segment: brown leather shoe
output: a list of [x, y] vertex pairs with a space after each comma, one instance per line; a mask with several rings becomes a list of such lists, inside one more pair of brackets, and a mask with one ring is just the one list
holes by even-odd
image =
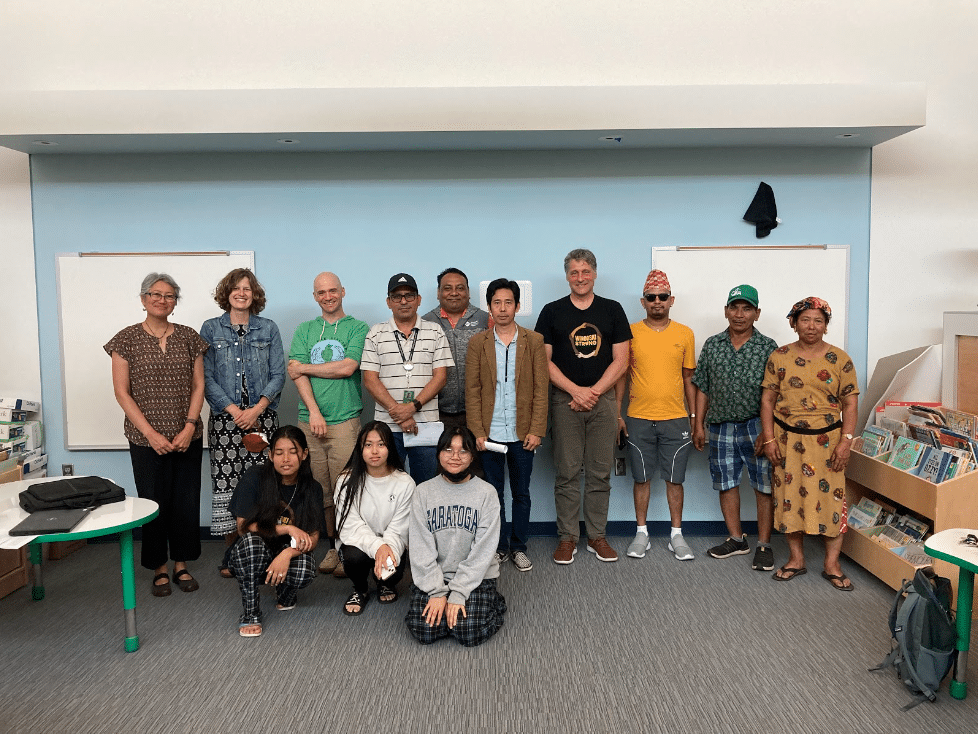
[[576, 542], [572, 540], [562, 540], [553, 554], [553, 559], [555, 563], [563, 565], [571, 564], [574, 560], [574, 556], [577, 550]]
[[589, 539], [588, 547], [597, 557], [600, 561], [607, 562], [614, 562], [618, 560], [618, 555], [612, 547], [608, 543], [605, 538]]

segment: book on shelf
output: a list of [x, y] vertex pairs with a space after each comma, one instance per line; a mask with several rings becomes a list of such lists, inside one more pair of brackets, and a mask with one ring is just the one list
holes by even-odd
[[922, 567], [935, 564], [935, 560], [925, 552], [923, 543], [919, 542], [910, 544], [900, 547], [893, 548], [892, 551], [915, 567]]
[[894, 448], [888, 461], [888, 464], [906, 471], [916, 468], [921, 460], [925, 445], [921, 442], [903, 437], [901, 437], [896, 440]]
[[904, 546], [914, 541], [909, 535], [892, 526], [883, 525], [872, 529], [868, 535], [870, 539], [887, 548], [891, 549]]
[[0, 422], [0, 440], [10, 440], [24, 435], [24, 424], [5, 422]]
[[945, 410], [947, 425], [949, 429], [963, 434], [971, 438], [975, 441], [978, 439], [978, 417], [967, 413], [954, 410]]
[[27, 412], [22, 410], [13, 409], [8, 407], [0, 407], [0, 421], [7, 422], [22, 422], [27, 420]]
[[877, 514], [871, 513], [857, 505], [848, 508], [847, 524], [854, 529], [867, 529], [876, 526], [877, 520]]
[[911, 515], [905, 514], [900, 517], [892, 526], [901, 532], [906, 534], [916, 542], [922, 541], [929, 531], [929, 524]]
[[908, 425], [904, 421], [900, 421], [886, 416], [880, 416], [878, 419], [878, 426], [890, 432], [895, 436], [901, 436], [908, 437], [909, 435]]
[[910, 472], [934, 484], [938, 484], [944, 481], [952, 456], [940, 449], [933, 447], [926, 447], [922, 454], [922, 458], [916, 468]]
[[944, 426], [947, 424], [946, 417], [940, 407], [929, 404], [912, 404], [909, 408], [910, 415], [916, 415], [930, 418]]

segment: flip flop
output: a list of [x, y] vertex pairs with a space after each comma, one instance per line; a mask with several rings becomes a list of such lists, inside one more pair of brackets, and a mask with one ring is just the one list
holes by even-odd
[[[771, 578], [777, 581], [784, 582], [792, 579], [797, 576], [807, 574], [807, 568], [792, 568], [784, 566], [774, 573]], [[780, 577], [779, 573], [785, 573], [786, 577]]]
[[844, 575], [832, 575], [824, 571], [821, 574], [824, 579], [828, 580], [835, 589], [844, 592], [854, 591], [854, 587], [852, 583], [848, 582], [848, 584], [844, 586], [843, 581], [848, 578]]
[[[344, 604], [343, 613], [348, 616], [357, 616], [362, 614], [366, 606], [369, 599], [368, 594], [362, 594], [356, 591], [354, 591]], [[354, 611], [347, 610], [347, 606], [358, 606], [359, 608]]]
[[[262, 632], [262, 624], [240, 624], [239, 633], [241, 637], [249, 638], [261, 636]], [[245, 633], [244, 629], [247, 627], [251, 627], [254, 626], [258, 626], [259, 632]]]

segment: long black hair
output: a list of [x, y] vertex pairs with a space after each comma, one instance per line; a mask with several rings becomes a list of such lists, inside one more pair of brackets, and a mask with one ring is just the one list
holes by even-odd
[[393, 433], [386, 423], [379, 421], [370, 421], [359, 432], [353, 452], [341, 475], [343, 479], [340, 490], [343, 494], [343, 501], [338, 513], [337, 530], [342, 529], [351, 509], [359, 504], [362, 492], [368, 475], [366, 462], [363, 457], [363, 450], [369, 433], [375, 431], [388, 450], [387, 465], [390, 472], [404, 471], [404, 465], [395, 448]]
[[[259, 489], [258, 502], [243, 526], [245, 528], [254, 523], [259, 534], [268, 539], [274, 539], [276, 522], [286, 507], [280, 491], [282, 477], [276, 470], [271, 457], [279, 440], [284, 439], [292, 443], [301, 453], [308, 450], [308, 444], [304, 432], [297, 427], [292, 425], [284, 425], [275, 431], [270, 440], [269, 455], [259, 470]], [[293, 511], [294, 525], [305, 531], [319, 530], [321, 526], [322, 509], [318, 508], [314, 500], [313, 484], [316, 482], [313, 477], [308, 453], [299, 466], [296, 482], [296, 495], [290, 507]]]

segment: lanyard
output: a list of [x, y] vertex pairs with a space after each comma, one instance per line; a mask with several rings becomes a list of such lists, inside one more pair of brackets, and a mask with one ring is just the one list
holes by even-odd
[[406, 357], [399, 338], [400, 332], [396, 329], [393, 331], [396, 344], [405, 369], [407, 371], [411, 371], [413, 366], [412, 363], [412, 359], [414, 355], [419, 329], [416, 327], [411, 330], [413, 337], [411, 348], [407, 359]]

